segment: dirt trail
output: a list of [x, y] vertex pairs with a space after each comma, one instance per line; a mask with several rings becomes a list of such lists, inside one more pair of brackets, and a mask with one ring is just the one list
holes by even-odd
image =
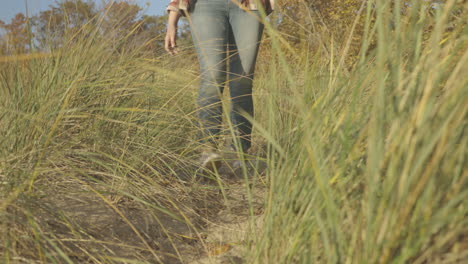
[[249, 205], [248, 200], [245, 196], [246, 190], [245, 184], [239, 183], [231, 186], [231, 189], [228, 194], [229, 198], [227, 201], [227, 208], [220, 211], [217, 221], [209, 224], [206, 230], [207, 237], [206, 242], [209, 246], [206, 256], [201, 258], [194, 262], [198, 264], [217, 263], [243, 263], [246, 252], [249, 236], [253, 232], [257, 232], [260, 230], [263, 216], [263, 201], [265, 188], [260, 186], [255, 187], [252, 192], [253, 200], [252, 198], [253, 219], [249, 217]]
[[[259, 230], [264, 208], [265, 186], [259, 174], [255, 179], [251, 178], [248, 187], [244, 179], [220, 170], [224, 192], [215, 187], [210, 191], [196, 192], [185, 197], [183, 213], [190, 221], [179, 221], [166, 214], [145, 208], [139, 203], [127, 198], [118, 198], [105, 194], [99, 187], [72, 181], [52, 186], [46, 191], [47, 195], [37, 200], [38, 211], [36, 220], [43, 230], [54, 238], [55, 243], [60, 245], [74, 263], [98, 263], [102, 262], [127, 263], [124, 259], [143, 261], [149, 263], [243, 263], [249, 234]], [[216, 187], [216, 183], [200, 183], [200, 189], [209, 186]], [[91, 191], [94, 188], [104, 195]], [[247, 198], [250, 191], [252, 199]], [[254, 217], [248, 217], [251, 213]]]

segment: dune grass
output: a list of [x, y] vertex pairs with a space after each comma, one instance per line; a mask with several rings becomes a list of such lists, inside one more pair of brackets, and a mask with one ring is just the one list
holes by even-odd
[[[321, 50], [293, 47], [273, 28], [267, 26], [268, 42], [260, 59], [256, 79], [255, 141], [265, 143], [267, 164], [265, 210], [263, 228], [253, 230], [245, 263], [455, 263], [467, 258], [466, 221], [466, 153], [467, 77], [466, 29], [461, 25], [452, 27], [450, 21], [455, 1], [448, 1], [430, 17], [415, 0], [411, 12], [402, 16], [398, 4], [392, 8], [380, 0], [362, 11], [377, 19], [366, 28], [360, 57], [352, 68], [344, 60], [350, 55], [349, 42], [339, 46], [327, 41]], [[199, 218], [208, 217], [195, 210], [197, 203], [216, 203], [224, 197], [213, 195], [223, 191], [222, 185], [203, 185], [195, 181], [196, 123], [194, 117], [197, 69], [190, 46], [176, 58], [149, 56], [139, 49], [127, 50], [105, 38], [91, 28], [86, 33], [72, 35], [63, 47], [41, 56], [16, 56], [1, 61], [0, 71], [0, 256], [3, 263], [172, 263], [176, 261], [190, 262], [179, 247], [189, 239], [203, 242]], [[75, 201], [89, 204], [102, 202], [103, 217], [111, 211], [129, 230], [127, 234], [133, 240], [106, 239], [79, 226], [86, 214], [74, 219], [66, 210]], [[146, 213], [146, 220], [158, 224], [158, 230], [151, 233], [140, 220], [133, 218], [126, 203]], [[167, 225], [171, 219], [183, 224], [190, 238]], [[53, 204], [64, 200], [63, 212], [57, 211]], [[164, 244], [146, 234], [157, 234]], [[377, 43], [375, 49], [368, 49], [372, 40]]]
[[[141, 207], [148, 209], [148, 214], [166, 214], [185, 222], [182, 210], [173, 200], [187, 196], [179, 175], [189, 175], [190, 158], [194, 150], [193, 100], [195, 72], [189, 66], [177, 68], [185, 72], [183, 76], [176, 74], [173, 65], [162, 57], [143, 56], [141, 50], [124, 50], [94, 29], [84, 30], [82, 34], [73, 34], [63, 47], [40, 57], [10, 57], [8, 61], [0, 65], [1, 107], [0, 172], [0, 217], [1, 255], [4, 262], [15, 263], [23, 259], [35, 259], [46, 263], [81, 262], [80, 258], [74, 259], [69, 256], [86, 254], [90, 260], [107, 262], [105, 257], [93, 255], [86, 250], [78, 250], [60, 241], [65, 238], [51, 232], [52, 228], [40, 219], [41, 215], [53, 215], [62, 227], [68, 238], [97, 241], [80, 230], [80, 226], [68, 219], [48, 212], [44, 198], [52, 197], [57, 191], [63, 200], [69, 198], [79, 200], [89, 196], [94, 196], [112, 208], [131, 226], [130, 221], [114, 206], [126, 199], [134, 201]], [[140, 230], [133, 228], [133, 235], [141, 240], [144, 247], [156, 257], [153, 261], [160, 260], [143, 238]]]
[[[360, 63], [349, 73], [340, 64], [348, 54], [346, 45], [325, 63], [316, 54], [300, 53], [292, 61], [273, 34], [272, 40], [275, 60], [271, 62], [267, 75], [276, 77], [262, 81], [266, 96], [261, 99], [266, 107], [261, 126], [262, 135], [270, 141], [269, 171], [268, 176], [270, 193], [267, 202], [264, 227], [253, 244], [247, 263], [460, 263], [467, 258], [466, 241], [466, 202], [467, 195], [466, 152], [467, 76], [466, 28], [449, 28], [449, 18], [456, 1], [447, 1], [443, 9], [436, 10], [434, 16], [429, 16], [424, 6], [413, 1], [413, 10], [404, 16], [400, 13], [402, 1], [396, 1], [394, 9], [385, 1], [376, 1], [375, 11], [369, 7], [368, 13], [376, 12], [376, 22], [367, 29], [363, 45], [365, 52], [374, 31], [377, 45], [374, 50], [361, 54]], [[329, 52], [335, 48], [328, 45]]]

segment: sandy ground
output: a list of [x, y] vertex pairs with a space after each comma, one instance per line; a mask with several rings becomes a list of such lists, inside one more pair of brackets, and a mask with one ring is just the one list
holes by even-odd
[[[118, 198], [101, 191], [99, 187], [72, 181], [54, 186], [50, 186], [49, 194], [38, 199], [37, 203], [41, 208], [37, 217], [37, 222], [67, 253], [74, 263], [130, 263], [130, 259], [153, 263], [243, 263], [249, 241], [249, 235], [259, 231], [261, 226], [266, 188], [263, 179], [262, 172], [255, 177], [255, 181], [251, 178], [247, 184], [244, 178], [221, 170], [220, 175], [223, 182], [224, 194], [218, 190], [195, 195], [192, 200], [188, 200], [183, 216], [178, 214], [181, 219], [185, 217], [185, 221], [180, 221], [163, 213], [150, 212], [138, 203], [127, 198]], [[217, 183], [198, 183], [207, 186]]]

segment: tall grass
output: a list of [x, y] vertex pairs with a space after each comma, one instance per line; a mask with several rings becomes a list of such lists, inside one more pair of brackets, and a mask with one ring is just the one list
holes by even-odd
[[[467, 193], [466, 154], [467, 76], [466, 27], [461, 26], [449, 28], [456, 1], [448, 1], [431, 16], [423, 3], [412, 1], [410, 9], [402, 15], [403, 1], [392, 1], [393, 7], [386, 1], [376, 1], [367, 5], [367, 21], [371, 20], [375, 11], [376, 23], [368, 23], [359, 64], [349, 73], [338, 65], [348, 54], [346, 45], [326, 62], [306, 51], [299, 52], [291, 64], [291, 56], [282, 49], [278, 35], [271, 30], [274, 58], [266, 74], [275, 78], [261, 80], [265, 95], [260, 99], [266, 107], [259, 125], [265, 138], [270, 139], [269, 174], [269, 193], [263, 230], [259, 231], [251, 249], [248, 263], [455, 263], [466, 260], [466, 205]], [[376, 39], [376, 50], [367, 51], [372, 38]], [[328, 46], [330, 52], [336, 47]]]
[[[183, 184], [191, 181], [192, 154], [196, 147], [194, 139], [195, 129], [192, 114], [195, 73], [190, 73], [193, 63], [178, 68], [184, 75], [177, 74], [174, 64], [164, 58], [144, 55], [144, 47], [130, 50], [123, 48], [128, 36], [115, 40], [102, 35], [98, 28], [85, 26], [77, 33], [69, 34], [62, 47], [40, 56], [9, 56], [0, 67], [0, 211], [0, 256], [5, 264], [37, 260], [44, 263], [99, 262], [112, 262], [111, 256], [119, 256], [112, 249], [112, 245], [118, 248], [121, 243], [112, 237], [112, 226], [107, 237], [99, 239], [82, 226], [91, 217], [93, 208], [105, 212], [93, 217], [105, 217], [113, 212], [118, 219], [109, 222], [124, 221], [132, 231], [124, 236], [135, 237], [136, 242], [130, 245], [144, 252], [144, 257], [133, 252], [126, 257], [160, 263], [163, 259], [153, 244], [142, 229], [129, 219], [129, 212], [124, 213], [118, 205], [130, 201], [137, 207], [148, 212], [144, 219], [151, 219], [155, 226], [165, 216], [176, 219], [189, 228], [195, 227], [189, 218], [193, 211], [188, 204], [180, 203], [191, 189]], [[79, 209], [89, 213], [80, 220], [76, 213]], [[172, 243], [169, 233], [161, 226], [161, 230]], [[170, 250], [173, 254], [168, 259], [178, 259], [177, 252]], [[194, 201], [198, 198], [194, 195], [187, 200]], [[106, 227], [101, 227], [104, 236]]]
[[[466, 29], [461, 25], [449, 28], [455, 1], [449, 0], [430, 17], [419, 0], [413, 1], [409, 12], [401, 15], [402, 1], [394, 1], [393, 8], [385, 1], [379, 0], [362, 11], [368, 14], [361, 54], [353, 67], [345, 67], [346, 57], [350, 55], [349, 42], [339, 47], [327, 40], [321, 50], [291, 47], [278, 31], [268, 26], [269, 48], [259, 60], [255, 92], [256, 105], [255, 140], [266, 143], [268, 170], [266, 183], [268, 188], [263, 228], [255, 230], [245, 263], [428, 263], [439, 262], [454, 263], [466, 259], [466, 152], [467, 78]], [[142, 49], [124, 49], [130, 35], [117, 40], [103, 37], [98, 29], [89, 26], [70, 35], [62, 47], [40, 56], [11, 56], [0, 64], [0, 256], [4, 263], [172, 263], [193, 261], [195, 256], [187, 257], [187, 245], [197, 240], [206, 249], [200, 232], [222, 198], [218, 185], [206, 185], [195, 182], [196, 122], [193, 117], [197, 70], [190, 47], [175, 58], [147, 56]], [[88, 218], [92, 216], [109, 220], [110, 226]]]

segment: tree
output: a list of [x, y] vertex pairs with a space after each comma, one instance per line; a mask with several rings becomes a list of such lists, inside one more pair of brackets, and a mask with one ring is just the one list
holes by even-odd
[[101, 25], [100, 25], [105, 34], [109, 36], [110, 35], [115, 39], [121, 38], [127, 35], [132, 32], [141, 30], [141, 21], [139, 17], [141, 9], [138, 5], [129, 3], [125, 1], [112, 1], [106, 5], [103, 11], [103, 21]]
[[12, 19], [10, 24], [7, 24], [0, 20], [0, 27], [6, 32], [4, 36], [3, 44], [5, 53], [14, 54], [18, 54], [27, 52], [30, 48], [30, 44], [29, 40], [31, 35], [28, 29], [28, 22], [26, 17], [21, 13], [19, 13]]
[[[295, 45], [299, 48], [304, 48], [306, 47], [317, 50], [330, 43], [334, 43], [326, 49], [334, 48], [337, 52], [347, 46], [348, 49], [347, 64], [352, 65], [355, 59], [361, 50], [366, 21], [366, 13], [368, 6], [371, 10], [370, 25], [371, 27], [375, 19], [376, 10], [375, 9], [376, 1], [368, 0], [289, 0], [280, 2], [278, 6], [281, 16], [280, 23], [278, 27], [284, 34], [291, 44]], [[400, 0], [400, 11], [401, 19], [407, 19], [411, 17], [418, 19], [418, 15], [419, 10], [425, 10], [430, 13], [441, 7], [445, 4], [446, 0]], [[395, 11], [397, 1], [381, 1], [389, 5], [387, 10], [391, 12]], [[375, 39], [371, 36], [367, 36], [369, 41], [366, 51], [367, 52], [375, 47]], [[389, 27], [395, 26], [394, 16], [390, 15], [386, 17]], [[461, 7], [453, 10], [461, 10], [464, 5], [466, 10], [466, 0], [458, 0], [456, 5]], [[457, 24], [464, 19], [454, 19]], [[354, 34], [350, 35], [352, 29]], [[415, 14], [412, 10], [418, 11]]]
[[85, 25], [91, 22], [97, 15], [94, 2], [90, 1], [76, 0], [65, 0], [67, 1], [58, 2], [54, 5], [51, 5], [49, 10], [43, 11], [33, 18], [33, 23], [37, 34], [36, 39], [41, 47], [49, 46], [51, 48], [55, 48], [61, 45], [64, 39], [67, 34], [74, 34], [80, 30]]
[[[94, 0], [63, 0], [49, 6], [48, 10], [43, 11], [36, 15], [30, 21], [22, 14], [18, 14], [8, 25], [0, 20], [0, 29], [5, 31], [4, 37], [0, 35], [0, 52], [19, 53], [30, 51], [30, 45], [34, 45], [38, 50], [51, 51], [61, 47], [66, 43], [73, 39], [93, 39], [93, 41], [106, 41], [106, 46], [119, 52], [123, 50], [143, 52], [151, 55], [163, 53], [163, 45], [167, 16], [149, 16], [141, 14], [142, 7], [125, 0], [115, 1], [109, 1], [101, 9], [97, 8]], [[179, 44], [189, 46], [190, 34], [188, 28], [188, 24], [184, 23], [179, 27]], [[32, 30], [28, 31], [30, 23]]]

